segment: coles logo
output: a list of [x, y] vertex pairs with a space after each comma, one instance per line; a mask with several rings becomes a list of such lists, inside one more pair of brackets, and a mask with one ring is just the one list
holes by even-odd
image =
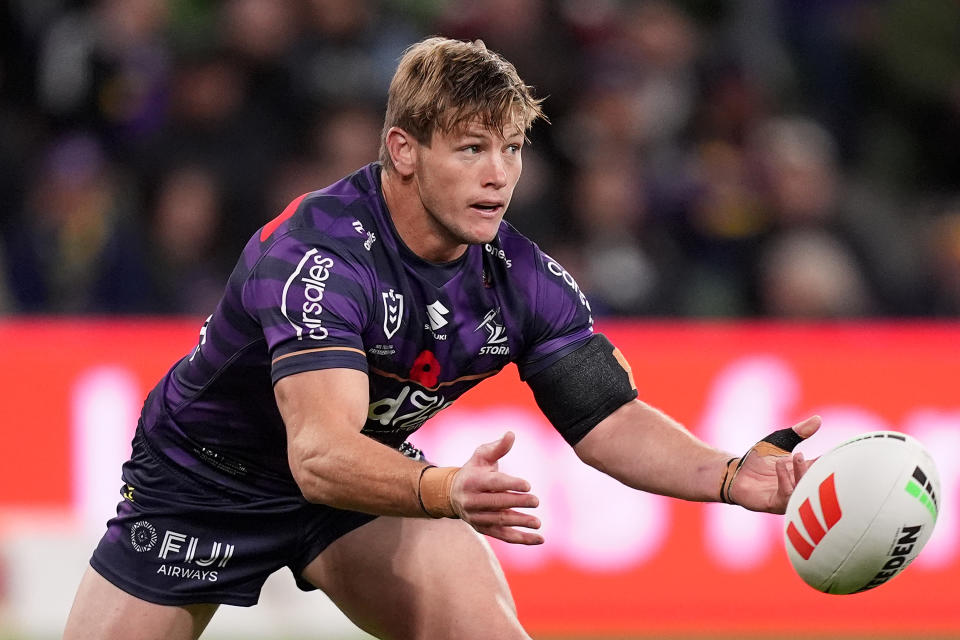
[[[282, 293], [281, 312], [296, 332], [298, 340], [302, 340], [305, 335], [314, 340], [324, 340], [330, 332], [322, 325], [321, 316], [323, 312], [322, 302], [327, 284], [334, 262], [332, 258], [322, 256], [317, 248], [313, 248], [306, 252], [286, 282]], [[291, 287], [298, 279], [303, 288], [303, 300], [295, 310], [288, 307], [288, 298]]]

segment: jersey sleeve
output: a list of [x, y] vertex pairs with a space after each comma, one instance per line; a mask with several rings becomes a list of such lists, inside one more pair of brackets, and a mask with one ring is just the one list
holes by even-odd
[[531, 330], [532, 342], [517, 363], [521, 379], [525, 380], [584, 344], [593, 334], [593, 320], [589, 301], [573, 277], [555, 260], [534, 245], [535, 275], [533, 314]]
[[321, 237], [308, 237], [291, 234], [279, 239], [258, 261], [244, 286], [243, 301], [245, 309], [261, 325], [271, 360], [271, 376], [274, 384], [283, 377], [304, 371], [333, 368], [351, 368], [367, 372], [367, 362], [361, 335], [372, 307], [369, 292], [376, 290], [368, 272], [351, 253], [334, 240]]

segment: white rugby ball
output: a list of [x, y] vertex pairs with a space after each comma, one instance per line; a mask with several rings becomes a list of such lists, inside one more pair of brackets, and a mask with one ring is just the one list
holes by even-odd
[[785, 515], [785, 545], [792, 565], [802, 579], [814, 589], [831, 594], [849, 594], [875, 588], [897, 575], [916, 558], [932, 533], [937, 517], [940, 494], [940, 480], [932, 458], [918, 440], [893, 430], [864, 433], [839, 445], [817, 459], [799, 482], [788, 503]]

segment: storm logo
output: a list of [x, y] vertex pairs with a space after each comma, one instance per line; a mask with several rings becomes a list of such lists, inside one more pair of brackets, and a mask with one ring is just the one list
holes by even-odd
[[509, 346], [503, 343], [507, 342], [508, 338], [505, 327], [495, 320], [500, 313], [500, 307], [487, 311], [482, 321], [474, 330], [476, 332], [482, 328], [486, 330], [487, 334], [486, 344], [479, 351], [479, 355], [504, 355], [510, 352]]

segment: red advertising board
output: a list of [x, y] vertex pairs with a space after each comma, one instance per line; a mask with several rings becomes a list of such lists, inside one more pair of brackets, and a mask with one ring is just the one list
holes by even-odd
[[[709, 443], [737, 454], [770, 431], [818, 412], [824, 419], [822, 431], [802, 447], [812, 457], [856, 433], [889, 428], [915, 435], [931, 449], [941, 473], [942, 499], [937, 530], [918, 560], [901, 576], [873, 591], [850, 596], [827, 596], [811, 590], [793, 573], [783, 548], [783, 518], [723, 505], [690, 504], [629, 490], [583, 465], [543, 419], [513, 367], [488, 380], [432, 419], [412, 440], [443, 464], [460, 464], [476, 446], [512, 428], [518, 443], [503, 461], [505, 471], [527, 477], [540, 497], [546, 544], [533, 549], [494, 544], [512, 585], [522, 621], [535, 633], [736, 633], [746, 631], [905, 633], [960, 633], [960, 609], [956, 605], [960, 575], [960, 470], [954, 459], [960, 450], [960, 324], [779, 325], [769, 324], [602, 323], [598, 324], [631, 362], [641, 399], [664, 410]], [[120, 469], [102, 464], [105, 451], [123, 454], [143, 395], [178, 357], [193, 348], [201, 319], [174, 320], [11, 320], [0, 322], [0, 431], [5, 453], [0, 470], [0, 537], [5, 512], [62, 510], [105, 520], [100, 504], [116, 502]]]

